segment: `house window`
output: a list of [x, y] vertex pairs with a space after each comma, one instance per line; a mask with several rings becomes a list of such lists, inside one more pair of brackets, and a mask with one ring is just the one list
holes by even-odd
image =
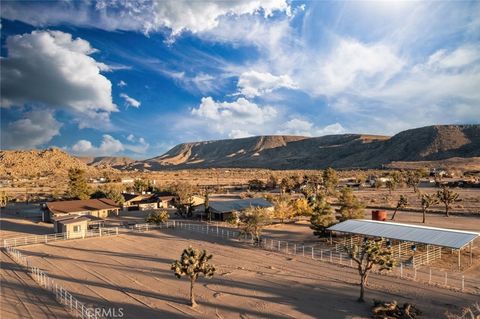
[[81, 226], [79, 225], [73, 227], [73, 232], [80, 232], [81, 228]]

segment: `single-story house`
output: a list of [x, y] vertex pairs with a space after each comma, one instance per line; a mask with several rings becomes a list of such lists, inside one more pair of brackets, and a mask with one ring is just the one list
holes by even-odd
[[158, 208], [164, 208], [166, 209], [172, 207], [174, 204], [175, 199], [175, 195], [169, 192], [159, 192], [161, 193], [157, 193], [156, 195], [158, 199]]
[[68, 238], [76, 238], [85, 237], [88, 229], [88, 224], [90, 219], [85, 216], [77, 215], [67, 215], [63, 216], [58, 216], [53, 218], [54, 228], [54, 233], [67, 233]]
[[166, 192], [160, 192], [162, 193], [151, 194], [149, 193], [145, 194], [127, 193], [123, 193], [124, 201], [123, 206], [123, 210], [148, 210], [160, 208], [168, 208], [172, 206], [175, 197], [173, 194]]
[[265, 208], [270, 211], [274, 211], [274, 205], [263, 198], [247, 198], [249, 199], [227, 200], [223, 201], [213, 200], [209, 202], [209, 208], [213, 218], [219, 220], [225, 221], [235, 213], [237, 212], [240, 213], [251, 207], [258, 207]]
[[71, 215], [78, 215], [80, 216], [89, 215], [100, 218], [105, 218], [112, 215], [118, 215], [120, 207], [111, 199], [103, 198], [98, 199], [76, 200], [50, 202], [46, 203], [46, 210], [44, 216], [44, 221], [51, 221], [55, 217]]

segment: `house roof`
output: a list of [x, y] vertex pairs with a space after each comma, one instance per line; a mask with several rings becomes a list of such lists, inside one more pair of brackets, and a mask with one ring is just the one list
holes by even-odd
[[89, 218], [85, 217], [82, 216], [82, 217], [66, 219], [59, 221], [58, 222], [65, 225], [67, 224], [71, 224], [87, 222], [90, 220]]
[[260, 207], [264, 208], [273, 207], [271, 203], [267, 201], [263, 198], [250, 198], [246, 199], [235, 200], [221, 201], [209, 201], [209, 207], [221, 213], [224, 213], [236, 211], [242, 211], [250, 207]]
[[95, 211], [107, 209], [118, 209], [119, 207], [113, 200], [104, 198], [98, 199], [77, 200], [67, 201], [62, 201], [50, 202], [46, 203], [47, 208], [54, 214], [65, 214], [79, 212], [91, 211]]
[[361, 235], [386, 238], [404, 241], [427, 244], [457, 249], [462, 248], [479, 236], [480, 233], [474, 232], [450, 229], [414, 225], [398, 223], [367, 220], [355, 220], [351, 219], [337, 224], [328, 228], [328, 230]]
[[128, 193], [122, 193], [122, 195], [125, 201], [131, 201], [138, 198], [141, 199], [144, 195]]

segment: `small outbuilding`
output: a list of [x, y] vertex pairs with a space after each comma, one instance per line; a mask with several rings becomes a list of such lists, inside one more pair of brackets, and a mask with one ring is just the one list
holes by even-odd
[[54, 227], [54, 233], [66, 233], [67, 238], [82, 238], [86, 235], [88, 228], [88, 224], [90, 219], [84, 216], [74, 215], [75, 216], [68, 215], [70, 216], [64, 216], [58, 217], [53, 219]]

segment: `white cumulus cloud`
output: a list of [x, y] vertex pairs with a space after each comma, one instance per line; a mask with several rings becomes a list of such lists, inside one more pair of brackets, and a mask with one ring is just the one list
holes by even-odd
[[231, 102], [216, 102], [210, 97], [203, 97], [198, 108], [192, 109], [191, 113], [196, 116], [211, 120], [222, 122], [227, 121], [231, 123], [246, 124], [261, 124], [275, 117], [277, 113], [273, 107], [267, 106], [262, 107], [244, 98], [239, 98], [235, 101]]
[[24, 149], [37, 147], [49, 142], [53, 137], [58, 135], [62, 124], [55, 120], [53, 116], [53, 112], [48, 110], [35, 110], [24, 114], [21, 119], [9, 123], [5, 126], [2, 126], [1, 135], [1, 144], [2, 148], [9, 149], [23, 148]]
[[268, 72], [259, 72], [251, 70], [241, 74], [238, 81], [237, 86], [239, 89], [239, 93], [247, 97], [252, 97], [259, 96], [271, 92], [276, 89], [283, 88], [295, 89], [296, 85], [289, 75], [284, 75], [276, 76]]
[[293, 118], [282, 124], [280, 129], [276, 134], [294, 135], [307, 136], [319, 136], [335, 134], [341, 134], [346, 132], [346, 130], [340, 123], [336, 123], [332, 124], [322, 127], [317, 126], [313, 123], [309, 121], [297, 118]]
[[25, 10], [25, 5], [21, 3], [6, 3], [2, 5], [2, 17], [13, 20], [19, 20], [36, 26], [55, 25], [63, 23], [86, 26], [91, 26], [108, 30], [132, 30], [147, 33], [158, 31], [164, 28], [170, 29], [173, 38], [185, 31], [196, 33], [207, 31], [216, 27], [220, 18], [224, 16], [232, 16], [261, 14], [265, 17], [270, 17], [276, 11], [290, 15], [290, 6], [286, 0], [246, 0], [212, 1], [166, 0], [158, 1], [106, 0], [100, 0], [94, 3], [70, 2], [53, 3], [47, 6], [35, 5], [35, 10]]
[[100, 73], [107, 67], [90, 56], [95, 52], [87, 41], [79, 38], [73, 39], [71, 34], [58, 31], [34, 31], [29, 34], [11, 36], [6, 39], [6, 47], [9, 55], [2, 59], [1, 86], [2, 93], [1, 102], [2, 107], [21, 106], [27, 103], [33, 103], [47, 107], [67, 110], [76, 116], [80, 127], [91, 127], [92, 123], [99, 119], [108, 122], [110, 113], [117, 111], [116, 105], [112, 102], [111, 89], [111, 82]]
[[119, 140], [111, 136], [112, 135], [104, 134], [102, 138], [101, 144], [97, 146], [93, 145], [91, 141], [84, 139], [80, 140], [76, 143], [70, 148], [72, 152], [78, 155], [89, 156], [108, 156], [117, 155], [122, 152], [129, 151], [134, 153], [141, 154], [145, 153], [148, 149], [149, 145], [144, 138], [140, 137], [136, 137], [131, 133], [126, 139], [131, 143], [123, 143]]

